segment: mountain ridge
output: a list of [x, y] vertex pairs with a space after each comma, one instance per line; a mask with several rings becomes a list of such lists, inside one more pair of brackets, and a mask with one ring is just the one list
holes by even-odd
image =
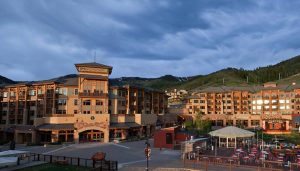
[[[219, 70], [206, 75], [197, 75], [185, 77], [179, 77], [171, 75], [166, 75], [156, 78], [130, 77], [110, 78], [110, 85], [122, 85], [127, 84], [151, 88], [162, 90], [169, 90], [175, 88], [185, 89], [189, 90], [193, 89], [204, 88], [210, 86], [221, 86], [219, 85], [231, 86], [262, 85], [260, 84], [271, 81], [276, 81], [280, 84], [290, 84], [291, 82], [295, 82], [300, 83], [300, 55], [291, 58], [287, 60], [282, 61], [276, 64], [263, 67], [258, 67], [252, 70], [245, 70], [242, 68], [239, 69], [230, 67]], [[19, 81], [14, 81], [0, 75], [0, 84], [4, 85], [17, 83]], [[48, 80], [63, 79], [76, 76], [76, 74], [69, 74], [67, 75], [50, 79]]]

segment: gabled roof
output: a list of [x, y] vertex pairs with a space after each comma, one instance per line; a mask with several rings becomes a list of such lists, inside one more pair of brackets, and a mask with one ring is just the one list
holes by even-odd
[[227, 126], [227, 127], [213, 131], [209, 132], [210, 135], [213, 136], [225, 138], [235, 138], [239, 137], [240, 138], [247, 137], [251, 137], [255, 135], [253, 132], [236, 127], [232, 126]]

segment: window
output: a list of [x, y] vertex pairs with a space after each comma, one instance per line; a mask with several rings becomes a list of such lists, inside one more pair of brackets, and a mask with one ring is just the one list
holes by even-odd
[[103, 104], [103, 102], [99, 100], [96, 100], [96, 105], [98, 105], [102, 106]]
[[4, 98], [7, 98], [8, 96], [8, 92], [4, 92], [3, 95]]
[[83, 111], [83, 114], [90, 114], [90, 111]]
[[194, 103], [198, 103], [199, 101], [198, 100], [194, 100]]
[[11, 91], [10, 93], [10, 97], [15, 97], [15, 92]]
[[96, 111], [96, 114], [102, 114], [102, 111]]
[[58, 99], [58, 105], [66, 105], [66, 99]]
[[57, 110], [57, 114], [66, 114], [66, 110]]
[[65, 88], [59, 88], [58, 90], [58, 94], [61, 95], [67, 95], [67, 89]]
[[78, 111], [76, 110], [74, 110], [74, 114], [78, 114]]
[[78, 95], [78, 89], [74, 89], [74, 95]]
[[8, 105], [8, 103], [6, 102], [2, 102], [2, 107], [7, 107]]
[[74, 99], [74, 104], [75, 106], [78, 105], [78, 100], [76, 99]]
[[43, 94], [42, 89], [38, 89], [38, 95]]
[[36, 91], [34, 90], [30, 90], [29, 93], [30, 96], [35, 96], [36, 95]]
[[35, 111], [34, 110], [30, 110], [30, 116], [34, 116], [35, 115]]
[[29, 104], [31, 106], [35, 106], [36, 104], [36, 102], [34, 101], [30, 101]]
[[87, 106], [91, 105], [91, 101], [89, 100], [84, 100], [83, 103], [83, 105]]
[[2, 111], [2, 116], [6, 116], [7, 115], [7, 111]]
[[173, 138], [172, 133], [166, 133], [166, 144], [173, 144]]

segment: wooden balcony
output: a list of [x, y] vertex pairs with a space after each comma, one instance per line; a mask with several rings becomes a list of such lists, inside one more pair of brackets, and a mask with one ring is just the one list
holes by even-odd
[[9, 119], [15, 119], [15, 115], [10, 114], [9, 117]]
[[248, 97], [242, 97], [242, 100], [248, 100]]
[[108, 98], [108, 94], [106, 93], [102, 93], [98, 92], [100, 93], [96, 92], [80, 92], [79, 95], [79, 97], [82, 97], [80, 98], [85, 97], [93, 97], [104, 98]]
[[12, 100], [16, 100], [16, 96], [10, 96], [10, 98], [8, 99]]
[[18, 98], [20, 100], [25, 100], [26, 96], [24, 95], [19, 95]]
[[44, 94], [38, 94], [37, 97], [39, 99], [44, 99]]

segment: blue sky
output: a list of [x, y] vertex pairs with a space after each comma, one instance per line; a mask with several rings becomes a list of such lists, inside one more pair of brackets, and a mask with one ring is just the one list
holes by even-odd
[[182, 76], [205, 74], [228, 67], [251, 69], [261, 66], [270, 65], [300, 54], [300, 1], [254, 0], [155, 0], [87, 0], [66, 1], [56, 0], [47, 1], [39, 0], [28, 0], [24, 1], [12, 0], [0, 0], [0, 75], [16, 80], [35, 80], [46, 79], [68, 74], [76, 73], [74, 63], [93, 62], [95, 51], [97, 62], [114, 66], [112, 77], [130, 76], [157, 77], [167, 74]]

